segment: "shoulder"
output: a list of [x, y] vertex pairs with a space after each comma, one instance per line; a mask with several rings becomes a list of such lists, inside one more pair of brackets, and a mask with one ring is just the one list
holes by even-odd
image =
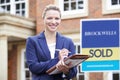
[[33, 36], [30, 36], [28, 37], [26, 42], [29, 43], [33, 43], [34, 44], [39, 42], [39, 40], [41, 37], [40, 38], [41, 33]]
[[43, 32], [40, 32], [42, 33], [32, 36], [28, 37], [27, 40], [35, 40], [40, 39], [45, 37]]
[[39, 38], [39, 36], [37, 35], [33, 36], [30, 36], [26, 39], [29, 40], [35, 40]]
[[67, 41], [73, 42], [72, 41], [72, 39], [68, 37], [64, 36], [62, 37]]
[[65, 40], [63, 41], [72, 42], [73, 42], [72, 39], [59, 33], [58, 32], [58, 36], [63, 39]]

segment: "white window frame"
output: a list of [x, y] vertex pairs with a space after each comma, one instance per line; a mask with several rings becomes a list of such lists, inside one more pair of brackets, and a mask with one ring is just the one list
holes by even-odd
[[[29, 4], [28, 0], [19, 1], [17, 2], [14, 0], [10, 0], [10, 2], [8, 3], [0, 4], [1, 6], [6, 5], [10, 4], [8, 5], [10, 5], [10, 9], [11, 9], [9, 13], [12, 14], [17, 15], [15, 9], [16, 8], [15, 5], [16, 3], [20, 3], [24, 2], [25, 4], [25, 16], [23, 17], [28, 17], [29, 16], [28, 13], [28, 2]], [[8, 12], [6, 10], [3, 12]]]
[[[113, 74], [116, 73], [120, 73], [118, 72], [104, 72], [104, 76], [103, 74], [104, 78], [104, 80], [113, 80]], [[120, 78], [120, 75], [119, 76]]]
[[25, 72], [24, 65], [25, 67], [24, 62], [24, 55], [25, 49], [22, 49], [21, 54], [21, 80], [25, 80]]
[[[78, 72], [76, 76], [77, 80], [81, 80], [79, 78], [80, 75], [83, 75], [84, 76], [84, 80], [89, 80], [89, 73], [87, 72], [80, 73]], [[81, 48], [81, 43], [79, 42], [75, 42], [75, 46], [80, 46]], [[79, 66], [81, 66], [81, 64], [77, 66], [77, 71], [79, 71]], [[76, 53], [78, 50], [78, 48], [76, 48]], [[81, 54], [81, 50], [80, 48], [80, 53], [77, 54]], [[80, 69], [81, 69], [81, 68], [80, 67]]]
[[[21, 54], [21, 80], [26, 80], [25, 71], [28, 70], [29, 72], [29, 69], [26, 69], [25, 66], [25, 49], [22, 49]], [[32, 80], [32, 76], [29, 78]]]
[[104, 72], [103, 75], [104, 80], [112, 80], [112, 72]]
[[108, 3], [106, 7], [107, 7], [108, 10], [120, 9], [120, 5], [111, 5], [112, 1], [111, 3], [111, 0], [107, 0], [107, 4]]
[[111, 5], [111, 0], [102, 0], [102, 12], [103, 14], [107, 14], [120, 13], [120, 5], [113, 5], [115, 6]]
[[62, 16], [62, 20], [63, 19], [75, 18], [88, 16], [88, 0], [82, 0], [84, 1], [83, 6], [84, 8], [82, 10], [78, 10], [64, 11], [63, 9], [63, 5], [64, 7], [63, 2], [64, 4], [63, 0], [55, 0], [55, 4], [59, 6], [61, 11]]
[[[81, 43], [77, 42], [76, 41], [75, 46], [80, 46], [80, 44]], [[76, 52], [78, 52], [78, 48], [77, 47]], [[79, 54], [82, 52], [80, 51], [81, 52], [77, 54]]]
[[[85, 80], [86, 80], [85, 73], [79, 73], [79, 69], [82, 69], [78, 66], [82, 66], [80, 65], [77, 66], [77, 72], [78, 70], [77, 77], [76, 75], [77, 80], [79, 80], [79, 76], [82, 75], [83, 75]], [[80, 42], [76, 42], [75, 45], [76, 47], [79, 46], [80, 46]], [[77, 51], [78, 53], [78, 48], [76, 48], [76, 53]], [[82, 52], [80, 51], [81, 52], [77, 54], [79, 54]], [[81, 50], [81, 49], [80, 48], [80, 50]]]

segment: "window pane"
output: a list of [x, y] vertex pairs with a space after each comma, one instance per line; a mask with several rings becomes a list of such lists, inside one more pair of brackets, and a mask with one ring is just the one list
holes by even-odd
[[25, 68], [28, 68], [28, 66], [26, 62], [25, 63]]
[[[23, 63], [24, 67], [25, 76], [24, 80], [32, 80], [31, 77], [32, 79], [31, 75], [32, 76], [31, 72], [29, 71], [28, 66], [26, 62], [25, 51], [24, 52], [24, 59], [23, 57], [24, 61], [23, 59], [24, 63], [24, 65]], [[21, 12], [25, 12], [25, 9], [24, 11], [22, 10], [18, 11], [20, 12], [19, 16], [20, 14], [21, 16]]]
[[114, 5], [118, 4], [117, 1], [119, 0], [112, 0], [112, 5]]
[[76, 2], [76, 0], [71, 0], [71, 2]]
[[64, 0], [64, 2], [66, 1], [70, 1], [68, 0]]
[[14, 1], [18, 1], [20, 0], [16, 0]]
[[80, 53], [80, 44], [78, 47], [78, 53]]
[[79, 73], [83, 74], [84, 72], [81, 71], [81, 66], [79, 64]]
[[20, 4], [16, 4], [16, 10], [19, 10], [20, 8]]
[[76, 2], [72, 2], [71, 5], [71, 10], [75, 10], [76, 8]]
[[81, 70], [79, 69], [81, 69], [79, 64], [78, 69], [78, 73], [81, 73]]
[[14, 0], [17, 1], [26, 1], [24, 0]]
[[78, 9], [83, 9], [83, 1], [78, 1]]
[[6, 0], [6, 3], [9, 3], [10, 1], [11, 0]]
[[84, 80], [84, 75], [79, 75], [79, 79], [81, 80]]
[[30, 76], [30, 72], [28, 71], [26, 71], [26, 78], [29, 78]]
[[7, 5], [7, 11], [10, 11], [10, 5]]
[[5, 3], [5, 0], [1, 0], [0, 3], [0, 4]]
[[5, 6], [1, 6], [3, 10], [4, 9], [5, 11]]
[[64, 11], [68, 11], [69, 9], [69, 4], [68, 3], [64, 3]]
[[25, 3], [22, 3], [22, 9], [25, 9]]
[[114, 73], [113, 76], [113, 80], [119, 80], [119, 73]]
[[20, 13], [20, 11], [16, 11], [16, 14], [19, 15]]
[[25, 11], [22, 11], [22, 16], [25, 16]]

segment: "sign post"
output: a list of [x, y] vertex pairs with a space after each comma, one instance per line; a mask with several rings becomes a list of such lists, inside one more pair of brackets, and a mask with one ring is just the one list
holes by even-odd
[[91, 19], [93, 20], [89, 19], [84, 19], [86, 20], [81, 20], [81, 34], [82, 32], [81, 37], [82, 41], [81, 42], [82, 47], [81, 50], [82, 52], [80, 53], [90, 55], [90, 58], [86, 61], [82, 63], [82, 69], [80, 69], [84, 72], [88, 72], [86, 71], [93, 72], [97, 72], [112, 71], [116, 71], [120, 70], [120, 19]]

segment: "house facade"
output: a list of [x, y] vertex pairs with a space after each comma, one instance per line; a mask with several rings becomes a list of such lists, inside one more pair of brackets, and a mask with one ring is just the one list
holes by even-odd
[[[80, 20], [83, 19], [91, 19], [110, 18], [120, 18], [120, 0], [0, 0], [0, 80], [31, 80], [31, 74], [26, 63], [25, 55], [26, 39], [30, 36], [32, 36], [38, 34], [42, 31], [44, 30], [43, 24], [42, 13], [42, 12], [46, 5], [51, 4], [55, 4], [59, 6], [61, 10], [62, 14], [62, 22], [59, 27], [58, 31], [62, 33], [63, 35], [68, 37], [72, 39], [74, 43], [76, 48], [76, 52], [80, 54], [81, 53], [80, 48], [80, 40], [81, 42], [80, 35]], [[87, 72], [85, 73], [80, 71], [80, 64], [78, 67], [78, 72], [77, 76], [72, 80], [119, 80], [120, 78], [120, 73], [119, 71], [115, 72]]]

